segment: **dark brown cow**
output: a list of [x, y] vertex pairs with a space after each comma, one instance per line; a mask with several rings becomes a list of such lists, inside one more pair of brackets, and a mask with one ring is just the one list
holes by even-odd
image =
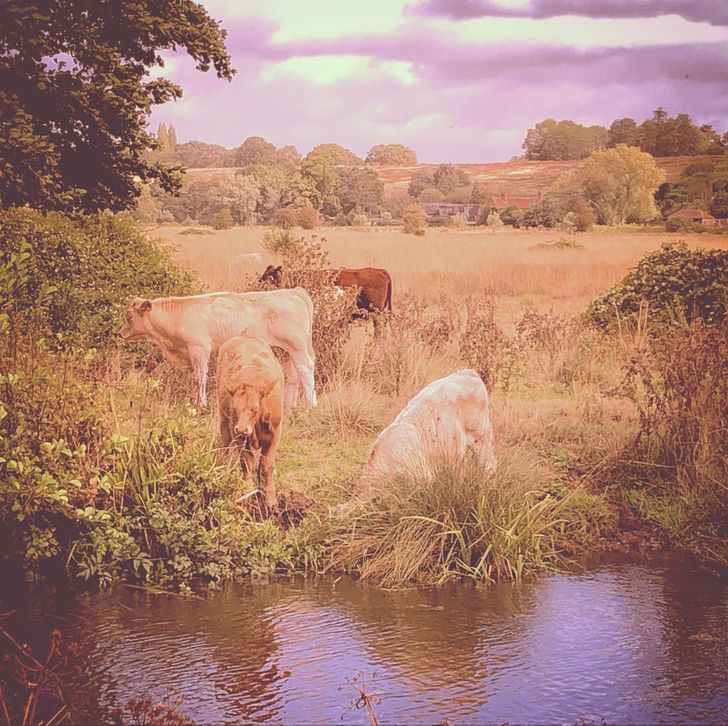
[[[334, 271], [333, 284], [340, 287], [358, 287], [359, 291], [356, 302], [358, 309], [369, 312], [378, 312], [391, 311], [392, 282], [389, 273], [383, 268], [366, 267], [357, 269], [343, 268]], [[283, 270], [282, 266], [268, 265], [260, 279], [264, 282], [267, 281], [278, 287], [282, 284]]]

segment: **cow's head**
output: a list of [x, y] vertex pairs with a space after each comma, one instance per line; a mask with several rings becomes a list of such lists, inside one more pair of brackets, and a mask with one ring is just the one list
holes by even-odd
[[124, 314], [124, 321], [119, 332], [120, 336], [124, 339], [138, 339], [143, 337], [146, 333], [150, 332], [150, 327], [149, 314], [152, 308], [152, 300], [136, 297], [131, 302]]
[[279, 288], [282, 283], [283, 272], [282, 271], [282, 266], [278, 266], [268, 265], [260, 278], [260, 282], [268, 282]]
[[247, 438], [254, 437], [256, 425], [260, 422], [265, 426], [270, 423], [270, 413], [265, 401], [275, 385], [275, 379], [262, 387], [249, 385], [242, 385], [237, 388], [232, 395], [232, 405], [235, 421], [234, 430], [237, 435]]

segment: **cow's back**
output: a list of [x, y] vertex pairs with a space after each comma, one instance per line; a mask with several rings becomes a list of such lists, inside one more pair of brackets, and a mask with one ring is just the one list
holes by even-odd
[[241, 385], [248, 385], [258, 389], [267, 389], [279, 382], [283, 382], [283, 372], [279, 363], [267, 342], [261, 338], [247, 335], [238, 335], [229, 339], [221, 345], [218, 356], [218, 372], [220, 389], [231, 393]]
[[367, 472], [369, 476], [382, 475], [386, 472], [393, 476], [410, 473], [422, 474], [431, 471], [432, 463], [438, 460], [458, 460], [464, 457], [468, 445], [483, 435], [490, 425], [487, 390], [476, 371], [465, 369], [430, 383], [409, 401], [391, 424], [380, 433], [372, 448], [372, 463], [376, 465]]

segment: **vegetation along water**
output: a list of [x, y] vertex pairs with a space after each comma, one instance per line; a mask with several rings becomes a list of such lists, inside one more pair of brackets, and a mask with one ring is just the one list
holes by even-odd
[[[520, 158], [491, 164], [419, 163], [415, 151], [401, 143], [375, 144], [365, 156], [320, 138], [307, 154], [251, 135], [233, 149], [196, 140], [180, 142], [168, 123], [150, 132], [151, 108], [180, 98], [181, 59], [186, 53], [199, 71], [230, 82], [235, 74], [222, 25], [192, 0], [107, 3], [0, 2], [0, 717], [0, 723], [171, 723], [255, 720], [306, 721], [716, 721], [726, 712], [726, 568], [728, 561], [728, 134], [660, 107], [642, 121], [621, 117], [604, 126], [545, 119], [526, 131]], [[314, 305], [311, 326], [299, 331], [310, 375], [314, 352], [316, 408], [298, 407], [276, 419], [275, 475], [267, 464], [267, 506], [220, 439], [216, 370], [212, 361], [205, 408], [191, 374], [168, 364], [157, 347], [118, 335], [130, 300], [304, 287]], [[374, 440], [424, 386], [464, 368], [489, 406], [496, 467], [443, 455], [425, 473], [397, 466], [397, 476], [381, 475], [357, 506], [348, 507]], [[387, 303], [369, 306], [359, 290], [339, 268], [379, 268]], [[260, 276], [269, 264], [278, 270], [273, 284]]]

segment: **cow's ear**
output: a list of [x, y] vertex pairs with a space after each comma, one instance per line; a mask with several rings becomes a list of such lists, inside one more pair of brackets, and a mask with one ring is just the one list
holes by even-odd
[[281, 274], [282, 270], [282, 266], [277, 266], [274, 271], [277, 274]]
[[134, 300], [134, 306], [137, 312], [144, 314], [150, 311], [152, 307], [152, 300], [138, 298]]

